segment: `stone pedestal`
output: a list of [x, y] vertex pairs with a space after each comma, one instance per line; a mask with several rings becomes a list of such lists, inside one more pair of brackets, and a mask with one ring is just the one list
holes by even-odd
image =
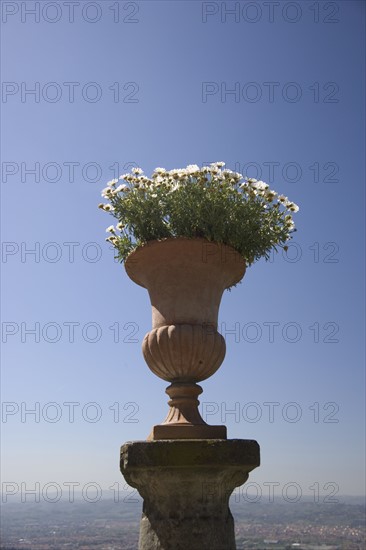
[[140, 527], [139, 550], [235, 550], [234, 521], [228, 505], [230, 495], [235, 488], [246, 482], [250, 471], [260, 465], [260, 455], [258, 442], [249, 440], [187, 439], [181, 440], [140, 441], [126, 443], [121, 448], [121, 471], [128, 484], [137, 489], [144, 501]]

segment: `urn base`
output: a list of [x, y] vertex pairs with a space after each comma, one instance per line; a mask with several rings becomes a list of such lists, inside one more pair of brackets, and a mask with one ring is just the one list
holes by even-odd
[[177, 423], [177, 424], [170, 423], [170, 424], [155, 425], [152, 430], [147, 439], [149, 441], [155, 440], [200, 439], [227, 439], [227, 428], [223, 425], [207, 425], [203, 424], [199, 425]]
[[165, 390], [170, 398], [168, 403], [170, 407], [167, 417], [162, 424], [153, 426], [152, 430], [147, 439], [148, 441], [159, 440], [200, 439], [227, 439], [227, 428], [223, 425], [208, 425], [202, 418], [198, 409], [199, 401], [197, 398], [202, 391], [201, 386], [192, 382], [174, 382]]

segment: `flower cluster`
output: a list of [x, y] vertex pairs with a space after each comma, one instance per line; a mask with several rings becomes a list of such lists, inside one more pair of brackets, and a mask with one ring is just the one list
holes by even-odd
[[174, 237], [205, 238], [210, 241], [226, 244], [237, 250], [245, 259], [248, 265], [262, 257], [268, 259], [270, 251], [278, 246], [286, 248], [286, 244], [295, 228], [291, 214], [298, 211], [299, 207], [283, 195], [279, 195], [265, 183], [252, 178], [244, 178], [241, 174], [225, 168], [225, 162], [217, 162], [201, 168], [197, 165], [189, 165], [184, 169], [174, 169], [169, 171], [163, 168], [156, 168], [149, 179], [140, 168], [133, 168], [131, 172], [109, 181], [101, 196], [109, 202], [99, 204], [99, 208], [112, 214], [118, 221], [116, 226], [112, 225], [107, 228], [108, 235], [107, 240], [116, 248], [118, 260], [123, 261], [134, 248], [149, 241]]

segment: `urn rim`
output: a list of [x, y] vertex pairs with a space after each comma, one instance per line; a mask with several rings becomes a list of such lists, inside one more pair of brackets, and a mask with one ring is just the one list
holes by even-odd
[[[138, 267], [138, 260], [142, 260], [146, 257], [145, 253], [150, 251], [155, 248], [161, 248], [174, 242], [189, 246], [189, 245], [196, 246], [199, 242], [202, 246], [206, 244], [220, 247], [220, 251], [229, 254], [232, 266], [236, 265], [237, 268], [230, 283], [226, 288], [228, 288], [239, 283], [244, 276], [246, 271], [246, 262], [244, 258], [239, 252], [229, 245], [210, 240], [200, 237], [195, 237], [191, 238], [178, 236], [180, 237], [170, 237], [163, 239], [154, 239], [136, 247], [127, 257], [124, 263], [126, 272], [131, 280], [146, 289], [146, 285], [139, 279], [138, 275], [135, 271], [134, 267]], [[225, 260], [221, 260], [223, 263], [227, 261], [225, 255]]]

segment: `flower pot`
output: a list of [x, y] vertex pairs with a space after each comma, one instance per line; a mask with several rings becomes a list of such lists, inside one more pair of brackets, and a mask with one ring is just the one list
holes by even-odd
[[166, 391], [170, 398], [170, 409], [167, 417], [163, 423], [154, 427], [148, 439], [179, 439], [226, 438], [226, 426], [208, 426], [200, 416], [198, 409], [199, 402], [197, 398], [203, 390], [197, 383], [211, 376], [220, 367], [225, 355], [225, 340], [217, 330], [218, 314], [223, 291], [241, 280], [245, 272], [245, 262], [241, 255], [228, 246], [210, 242], [204, 239], [171, 238], [159, 241], [152, 241], [138, 248], [129, 255], [125, 263], [126, 272], [133, 281], [148, 290], [152, 307], [152, 330], [145, 336], [142, 347], [145, 360], [150, 368], [156, 375], [171, 383]]

